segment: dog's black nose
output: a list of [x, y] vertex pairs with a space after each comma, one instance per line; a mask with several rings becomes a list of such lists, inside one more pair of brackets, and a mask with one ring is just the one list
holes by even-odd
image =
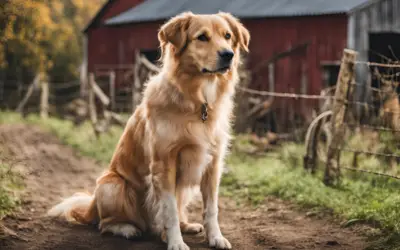
[[234, 56], [234, 53], [232, 51], [228, 50], [222, 50], [224, 51], [220, 51], [218, 52], [221, 59], [225, 62], [230, 62]]

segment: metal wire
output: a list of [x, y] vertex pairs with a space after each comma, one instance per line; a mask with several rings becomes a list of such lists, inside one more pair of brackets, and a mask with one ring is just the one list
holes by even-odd
[[350, 171], [357, 172], [361, 172], [376, 175], [380, 176], [387, 177], [395, 179], [400, 180], [400, 177], [398, 176], [387, 174], [379, 172], [376, 172], [368, 170], [355, 168], [343, 166], [340, 166], [341, 169], [344, 169]]
[[381, 67], [390, 68], [400, 68], [400, 64], [388, 64], [372, 62], [356, 61], [355, 64], [366, 65], [370, 67], [371, 66]]
[[367, 151], [357, 150], [345, 147], [340, 147], [342, 148], [333, 148], [341, 151], [345, 151], [360, 154], [371, 155], [375, 155], [380, 157], [391, 158], [399, 158], [400, 160], [400, 155], [394, 154], [379, 153], [375, 152]]
[[385, 127], [379, 126], [375, 126], [360, 124], [353, 124], [345, 123], [348, 127], [355, 128], [364, 128], [374, 130], [380, 131], [395, 132], [400, 132], [400, 130], [398, 129], [393, 129]]
[[[304, 94], [288, 93], [282, 93], [266, 91], [260, 91], [252, 89], [241, 87], [237, 87], [239, 90], [247, 93], [257, 95], [264, 96], [279, 97], [283, 98], [304, 99], [325, 100], [334, 100], [342, 102], [347, 105], [354, 105], [365, 106], [371, 109], [379, 110], [380, 108], [373, 105], [366, 103], [368, 102], [353, 101], [338, 99], [333, 96], [311, 95]], [[383, 113], [388, 114], [396, 114], [400, 115], [400, 112], [386, 111]]]
[[285, 98], [304, 99], [322, 99], [324, 100], [329, 99], [333, 99], [333, 96], [310, 95], [305, 94], [287, 93], [282, 93], [266, 91], [260, 91], [242, 87], [237, 87], [239, 90], [250, 94], [254, 94], [264, 96], [280, 97]]

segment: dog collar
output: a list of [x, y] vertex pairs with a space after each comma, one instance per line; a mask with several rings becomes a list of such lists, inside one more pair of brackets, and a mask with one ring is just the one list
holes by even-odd
[[204, 123], [207, 120], [208, 116], [208, 103], [206, 102], [207, 103], [203, 103], [201, 107], [201, 118]]

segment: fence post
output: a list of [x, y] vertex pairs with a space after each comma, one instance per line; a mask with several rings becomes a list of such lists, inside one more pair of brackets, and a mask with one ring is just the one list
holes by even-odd
[[42, 119], [44, 119], [48, 118], [49, 100], [49, 83], [46, 81], [42, 81], [41, 84], [41, 96], [40, 111], [40, 115]]
[[139, 51], [136, 51], [135, 56], [135, 63], [133, 69], [133, 73], [134, 81], [132, 87], [132, 112], [134, 112], [136, 108], [136, 107], [139, 103], [141, 94], [140, 91], [140, 85], [141, 87], [139, 72], [140, 74], [140, 68], [141, 60]]
[[111, 105], [111, 110], [114, 111], [115, 109], [115, 104], [116, 106], [115, 99], [115, 82], [116, 76], [115, 71], [111, 71], [110, 74], [109, 78], [110, 84], [109, 83], [110, 91], [109, 89], [110, 93]]
[[[308, 84], [307, 69], [307, 65], [303, 62], [302, 61], [301, 68], [301, 84], [300, 93], [304, 95], [306, 95], [308, 92]], [[302, 114], [301, 114], [306, 122], [309, 123], [312, 118], [310, 115], [311, 112], [308, 111], [307, 108], [308, 103], [306, 99], [301, 99], [301, 110]]]
[[[272, 62], [268, 64], [268, 77], [269, 87], [268, 91], [273, 92], [275, 92], [275, 64]], [[271, 95], [272, 100], [274, 99], [273, 95], [272, 97]]]
[[3, 76], [1, 80], [0, 78], [0, 102], [4, 101], [3, 100], [4, 92], [4, 84], [5, 86], [4, 81], [5, 83]]
[[97, 114], [95, 100], [95, 94], [92, 86], [94, 85], [94, 74], [92, 73], [90, 73], [89, 78], [89, 105], [90, 117], [93, 127], [96, 123], [97, 125]]
[[87, 75], [82, 75], [80, 81], [80, 97], [82, 98], [86, 97], [88, 89], [88, 79]]
[[16, 112], [23, 112], [23, 110], [29, 99], [33, 93], [36, 87], [38, 87], [38, 85], [40, 81], [41, 74], [38, 74], [30, 85], [24, 97], [17, 107], [16, 110]]
[[328, 147], [328, 150], [326, 166], [324, 178], [324, 183], [327, 185], [332, 185], [335, 181], [339, 179], [340, 175], [339, 156], [340, 158], [340, 148], [343, 142], [345, 131], [344, 121], [348, 107], [347, 103], [351, 89], [351, 85], [354, 78], [355, 62], [357, 56], [357, 52], [345, 48], [343, 55], [339, 74], [336, 86], [336, 90], [334, 98], [332, 110], [331, 125], [332, 139]]

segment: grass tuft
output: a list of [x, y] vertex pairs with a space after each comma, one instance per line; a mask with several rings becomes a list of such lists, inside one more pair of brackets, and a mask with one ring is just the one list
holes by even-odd
[[19, 192], [22, 187], [21, 176], [15, 173], [12, 169], [7, 163], [3, 163], [0, 158], [0, 222], [3, 217], [12, 212], [19, 204]]

